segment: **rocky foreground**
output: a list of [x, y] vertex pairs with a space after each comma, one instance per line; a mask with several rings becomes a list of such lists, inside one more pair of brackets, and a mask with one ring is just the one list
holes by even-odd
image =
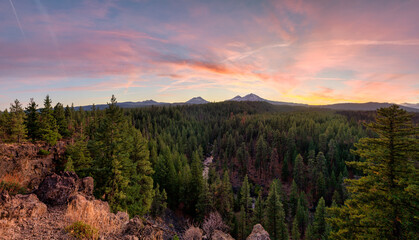
[[[213, 229], [209, 234], [197, 227], [191, 226], [187, 229], [180, 231], [174, 228], [173, 224], [169, 225], [162, 220], [156, 220], [137, 217], [130, 219], [126, 212], [111, 213], [109, 206], [106, 202], [93, 198], [93, 179], [89, 177], [79, 179], [76, 174], [69, 172], [59, 174], [50, 174], [41, 182], [38, 188], [29, 194], [18, 194], [13, 196], [3, 189], [0, 193], [0, 239], [77, 239], [64, 229], [72, 223], [80, 221], [88, 224], [99, 230], [95, 238], [104, 239], [123, 239], [130, 240], [143, 239], [147, 240], [158, 239], [172, 239], [175, 235], [182, 239], [201, 239], [230, 240], [234, 238], [218, 229]], [[270, 239], [268, 234], [259, 223], [254, 228], [247, 240], [265, 240]]]

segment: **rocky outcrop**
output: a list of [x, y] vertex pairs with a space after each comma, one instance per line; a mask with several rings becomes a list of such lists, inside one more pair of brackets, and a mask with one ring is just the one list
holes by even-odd
[[270, 237], [268, 232], [263, 228], [261, 224], [256, 224], [253, 228], [252, 232], [247, 238], [247, 240], [270, 240]]
[[234, 240], [234, 238], [230, 235], [219, 230], [215, 230], [212, 235], [211, 240]]
[[24, 187], [27, 187], [31, 190], [37, 188], [39, 184], [45, 177], [45, 176], [53, 171], [55, 167], [55, 163], [64, 155], [66, 143], [62, 142], [58, 142], [57, 145], [52, 147], [43, 143], [38, 143], [34, 144], [32, 143], [10, 144], [0, 143], [0, 181], [16, 182], [20, 184]]
[[147, 240], [163, 240], [164, 238], [164, 231], [161, 227], [157, 226], [146, 220], [143, 220], [138, 217], [134, 217], [134, 218], [130, 220], [126, 227], [125, 232], [126, 238], [128, 238], [135, 239], [135, 238]]
[[35, 194], [23, 195], [18, 194], [14, 196], [9, 196], [7, 191], [2, 191], [0, 198], [0, 219], [11, 219], [20, 220], [33, 217], [39, 217], [44, 215], [47, 211], [47, 206], [39, 200]]
[[50, 205], [58, 205], [67, 204], [69, 199], [76, 194], [81, 193], [88, 197], [92, 197], [93, 191], [93, 178], [87, 177], [83, 179], [79, 179], [75, 173], [71, 172], [63, 172], [65, 173], [57, 174], [55, 173], [46, 177], [41, 183], [37, 189], [36, 193], [40, 200]]

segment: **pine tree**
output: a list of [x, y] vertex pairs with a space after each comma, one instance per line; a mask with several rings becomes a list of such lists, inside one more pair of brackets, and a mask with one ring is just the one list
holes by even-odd
[[151, 176], [153, 173], [149, 159], [149, 152], [147, 146], [147, 141], [143, 137], [139, 130], [133, 129], [133, 146], [130, 158], [132, 162], [132, 168], [130, 174], [130, 183], [127, 192], [127, 198], [128, 212], [132, 215], [142, 215], [146, 213], [150, 209], [152, 202], [153, 197], [155, 193], [153, 189], [153, 180]]
[[289, 197], [289, 204], [291, 212], [291, 216], [294, 216], [296, 213], [297, 208], [298, 204], [299, 195], [298, 194], [298, 189], [297, 185], [293, 179], [293, 181], [291, 185], [291, 191]]
[[9, 122], [10, 130], [10, 136], [13, 142], [14, 141], [15, 141], [19, 143], [26, 138], [27, 131], [26, 127], [24, 123], [25, 119], [25, 114], [23, 110], [22, 106], [18, 100], [16, 99], [12, 105], [11, 103], [10, 110], [10, 124]]
[[132, 142], [132, 138], [129, 134], [128, 124], [123, 114], [122, 109], [117, 106], [116, 98], [112, 95], [111, 103], [108, 103], [108, 107], [105, 111], [105, 115], [101, 122], [94, 139], [90, 142], [95, 162], [94, 178], [97, 183], [95, 188], [97, 196], [105, 196], [105, 200], [110, 204], [112, 211], [119, 211], [126, 210], [127, 206], [127, 192], [130, 181], [130, 172], [132, 168], [132, 163], [130, 157]]
[[300, 238], [300, 234], [298, 224], [297, 218], [294, 218], [294, 220], [292, 226], [292, 240], [299, 240]]
[[246, 211], [244, 207], [244, 205], [241, 205], [240, 211], [239, 228], [239, 239], [246, 239], [246, 237], [248, 233], [247, 215]]
[[41, 109], [40, 122], [39, 131], [41, 140], [43, 140], [52, 145], [55, 145], [57, 141], [61, 138], [61, 136], [58, 131], [58, 127], [56, 121], [56, 120], [53, 115], [53, 110], [51, 104], [52, 102], [48, 95], [47, 95], [44, 101], [44, 107], [45, 108]]
[[191, 213], [195, 215], [197, 214], [197, 208], [199, 197], [200, 196], [203, 189], [203, 183], [204, 181], [202, 171], [202, 163], [198, 151], [195, 151], [193, 154], [191, 166], [191, 191], [189, 196], [191, 200], [190, 202], [192, 209], [191, 208]]
[[309, 213], [308, 212], [307, 200], [305, 195], [304, 192], [302, 192], [298, 200], [297, 207], [296, 216], [300, 230], [300, 233], [304, 234], [306, 227], [307, 229], [309, 219], [308, 218]]
[[325, 237], [326, 237], [326, 233], [325, 206], [325, 202], [323, 198], [320, 198], [320, 199], [316, 208], [316, 211], [314, 216], [313, 229], [313, 233], [315, 238], [317, 239], [321, 239]]
[[39, 133], [39, 114], [37, 110], [38, 105], [34, 102], [33, 98], [31, 98], [29, 103], [27, 107], [25, 109], [27, 114], [26, 121], [26, 125], [28, 132], [28, 137], [33, 141], [34, 141], [40, 138]]
[[282, 203], [281, 204], [280, 197], [278, 191], [277, 182], [273, 181], [271, 184], [270, 189], [266, 203], [266, 209], [265, 214], [267, 221], [267, 228], [270, 235], [274, 240], [284, 240], [288, 239], [288, 232], [287, 227], [285, 223], [285, 215]]
[[152, 216], [154, 216], [154, 217], [163, 215], [164, 211], [166, 210], [167, 206], [166, 199], [167, 201], [167, 195], [164, 189], [161, 192], [158, 184], [157, 184], [155, 189], [154, 190], [154, 196], [151, 207], [150, 211]]
[[305, 178], [304, 173], [304, 165], [302, 156], [299, 154], [298, 154], [295, 160], [294, 168], [293, 173], [293, 179], [299, 188], [302, 190], [305, 185], [305, 181], [304, 183]]
[[67, 169], [69, 164], [70, 166], [71, 164], [73, 172], [76, 172], [79, 177], [85, 177], [91, 174], [92, 170], [93, 163], [93, 159], [91, 158], [90, 153], [87, 147], [87, 140], [84, 138], [78, 138], [74, 143], [67, 146], [66, 149], [65, 153], [67, 157], [67, 162], [65, 165]]
[[57, 124], [58, 130], [58, 131], [62, 137], [69, 137], [70, 135], [70, 133], [68, 129], [68, 124], [65, 115], [65, 111], [63, 106], [61, 103], [57, 103], [55, 107], [54, 106], [54, 110], [53, 114]]
[[418, 161], [418, 128], [414, 127], [411, 121], [411, 115], [397, 106], [393, 105], [389, 107], [377, 110], [376, 122], [366, 125], [377, 134], [377, 138], [363, 138], [355, 145], [357, 150], [353, 151], [365, 160], [358, 162], [354, 161], [346, 163], [351, 167], [362, 171], [364, 175], [360, 179], [347, 180], [348, 189], [351, 194], [350, 199], [346, 200], [342, 207], [331, 207], [330, 212], [331, 216], [328, 220], [332, 227], [331, 237], [335, 239], [415, 239], [419, 230], [418, 211], [419, 207], [418, 192], [418, 171], [415, 165]]
[[264, 225], [264, 212], [265, 208], [264, 207], [264, 203], [262, 197], [262, 191], [259, 191], [259, 193], [255, 203], [255, 207], [253, 213], [253, 225], [259, 224]]
[[208, 184], [208, 183], [205, 179], [203, 183], [203, 188], [200, 194], [197, 205], [197, 212], [198, 218], [201, 222], [204, 218], [204, 217], [214, 210], [213, 203], [213, 196], [210, 191]]
[[247, 175], [245, 175], [245, 177], [243, 181], [240, 193], [241, 197], [240, 202], [240, 206], [241, 204], [244, 208], [244, 212], [245, 210], [246, 214], [250, 213], [251, 204], [250, 189], [250, 188]]

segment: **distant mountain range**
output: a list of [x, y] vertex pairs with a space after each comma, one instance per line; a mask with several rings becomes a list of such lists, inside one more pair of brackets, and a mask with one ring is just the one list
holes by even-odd
[[[372, 102], [369, 102], [365, 103], [342, 103], [336, 104], [324, 105], [316, 106], [318, 107], [331, 109], [336, 110], [341, 110], [360, 111], [372, 111], [376, 110], [380, 108], [384, 108], [393, 105], [392, 103], [384, 103]], [[397, 104], [402, 108], [407, 111], [412, 112], [419, 112], [419, 108], [409, 107], [402, 105]]]
[[[379, 108], [387, 107], [393, 104], [391, 103], [380, 103], [376, 102], [360, 103], [344, 103], [324, 105], [311, 105], [289, 102], [273, 101], [262, 98], [255, 94], [251, 93], [243, 97], [239, 96], [239, 95], [233, 98], [225, 101], [235, 101], [240, 102], [244, 101], [261, 102], [267, 102], [274, 105], [302, 106], [311, 107], [326, 108], [336, 110], [365, 111], [373, 111]], [[123, 108], [134, 108], [152, 106], [166, 106], [187, 105], [206, 104], [210, 102], [200, 97], [195, 97], [185, 102], [168, 103], [164, 102], [157, 102], [153, 100], [149, 100], [136, 102], [122, 102], [116, 104]], [[399, 106], [407, 111], [412, 112], [419, 112], [419, 104], [414, 104], [407, 103], [399, 105]], [[104, 109], [109, 105], [105, 104], [94, 105], [96, 109]], [[81, 107], [85, 110], [92, 110], [93, 105], [89, 105]]]
[[239, 96], [239, 95], [227, 101], [240, 101], [238, 102], [245, 101], [255, 101], [266, 102], [270, 103], [274, 105], [283, 105], [302, 106], [308, 106], [307, 104], [303, 104], [288, 102], [284, 102], [267, 100], [256, 95], [252, 93], [249, 94], [243, 97]]

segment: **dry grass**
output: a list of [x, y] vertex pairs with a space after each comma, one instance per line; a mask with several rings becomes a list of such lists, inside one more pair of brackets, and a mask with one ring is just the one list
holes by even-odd
[[20, 184], [23, 182], [22, 178], [19, 173], [11, 172], [13, 173], [7, 173], [2, 177], [0, 177], [0, 182], [6, 182]]
[[108, 204], [98, 200], [87, 201], [83, 196], [79, 195], [69, 203], [66, 212], [66, 218], [71, 222], [83, 221], [82, 222], [86, 223], [99, 230], [99, 235], [107, 235], [116, 233], [121, 230], [121, 222], [115, 215], [110, 213]]

